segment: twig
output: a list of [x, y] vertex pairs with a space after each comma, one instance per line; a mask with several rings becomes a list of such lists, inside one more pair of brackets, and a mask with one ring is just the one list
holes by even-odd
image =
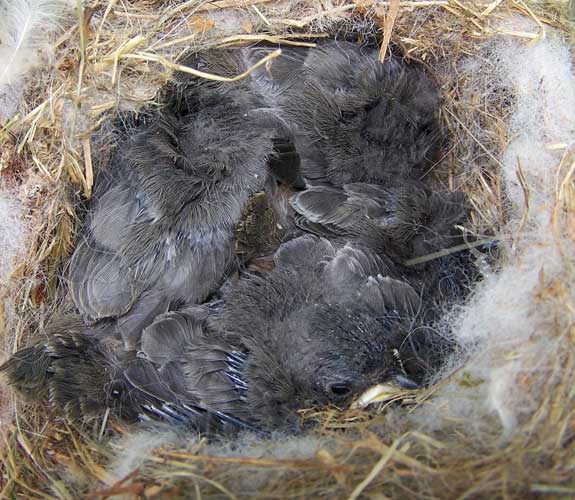
[[423, 263], [457, 252], [478, 247], [488, 243], [500, 241], [502, 237], [494, 237], [492, 238], [485, 238], [469, 243], [464, 243], [422, 256], [404, 261], [402, 264], [406, 266], [411, 266]]
[[193, 12], [211, 11], [223, 9], [230, 7], [240, 8], [243, 7], [248, 7], [257, 4], [267, 3], [271, 0], [222, 0], [201, 4], [203, 5], [198, 6], [198, 0], [190, 0], [182, 4], [166, 13], [162, 18], [163, 22], [175, 15], [189, 8], [193, 8]]
[[267, 26], [270, 27], [271, 25], [271, 24], [268, 20], [263, 14], [257, 7], [256, 5], [252, 5], [251, 7]]
[[212, 74], [197, 70], [187, 66], [172, 62], [159, 55], [145, 53], [127, 54], [121, 57], [128, 59], [133, 59], [153, 62], [157, 62], [167, 68], [210, 80], [224, 82], [234, 82], [243, 79], [256, 69], [281, 55], [281, 49], [277, 49], [262, 59], [242, 73], [234, 77], [226, 77]]
[[94, 179], [93, 172], [92, 158], [90, 141], [91, 140], [87, 137], [82, 140], [82, 145], [84, 158], [85, 168], [85, 177], [84, 194], [86, 198], [90, 198], [92, 192], [93, 180]]
[[375, 465], [367, 476], [362, 482], [358, 484], [349, 497], [348, 500], [356, 500], [360, 495], [369, 485], [381, 472], [392, 458], [394, 454], [397, 450], [404, 436], [402, 436], [394, 441], [392, 445], [388, 448], [386, 452]]
[[354, 10], [357, 6], [354, 4], [347, 4], [345, 5], [336, 7], [336, 8], [320, 12], [316, 14], [307, 17], [300, 20], [286, 19], [280, 22], [288, 26], [292, 26], [298, 28], [303, 28], [307, 25], [316, 20], [326, 16], [349, 11]]
[[379, 54], [379, 61], [382, 63], [385, 59], [387, 51], [391, 38], [392, 33], [397, 17], [400, 7], [400, 0], [391, 0], [389, 10], [386, 15], [384, 22], [384, 35], [382, 43]]
[[524, 198], [525, 208], [523, 213], [521, 219], [517, 233], [519, 238], [527, 221], [530, 209], [530, 189], [523, 171], [519, 157], [517, 160], [518, 164], [517, 169], [517, 177], [522, 189]]

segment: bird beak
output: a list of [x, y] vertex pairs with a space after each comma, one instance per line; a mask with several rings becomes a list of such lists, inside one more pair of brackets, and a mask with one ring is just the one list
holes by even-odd
[[411, 394], [420, 386], [408, 378], [401, 375], [396, 375], [391, 381], [384, 383], [372, 386], [363, 393], [360, 396], [357, 400], [352, 403], [351, 409], [363, 409], [370, 405], [377, 403], [386, 402], [395, 399], [399, 399], [400, 396]]

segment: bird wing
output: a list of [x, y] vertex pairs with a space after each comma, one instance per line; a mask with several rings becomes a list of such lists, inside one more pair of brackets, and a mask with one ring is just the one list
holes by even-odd
[[146, 285], [135, 281], [122, 265], [119, 255], [112, 251], [101, 248], [97, 243], [88, 237], [84, 237], [78, 245], [70, 262], [69, 281], [71, 295], [76, 306], [82, 315], [92, 320], [121, 316], [128, 311]]
[[155, 284], [142, 292], [127, 313], [117, 318], [116, 326], [124, 342], [124, 348], [127, 350], [133, 350], [137, 348], [141, 339], [142, 330], [153, 322], [156, 317], [168, 311], [171, 304], [172, 298], [171, 294], [164, 288]]
[[360, 300], [362, 300], [366, 306], [376, 314], [380, 315], [384, 312], [387, 317], [393, 317], [397, 319], [406, 320], [414, 319], [421, 308], [421, 298], [412, 286], [406, 281], [392, 278], [388, 276], [376, 275], [378, 276], [370, 276], [359, 292]]
[[323, 274], [325, 282], [324, 288], [327, 301], [345, 304], [352, 303], [357, 306], [368, 308], [370, 312], [376, 316], [387, 315], [396, 313], [413, 316], [419, 309], [421, 300], [418, 294], [408, 282], [402, 279], [395, 265], [383, 256], [376, 254], [365, 248], [361, 248], [348, 244], [338, 250], [335, 256], [325, 267]]
[[233, 241], [231, 232], [214, 228], [203, 234], [198, 228], [193, 239], [183, 238], [179, 241], [159, 239], [164, 245], [155, 254], [155, 258], [144, 259], [139, 266], [133, 268], [132, 274], [138, 282], [145, 282], [148, 286], [141, 291], [128, 312], [117, 319], [117, 326], [127, 349], [135, 349], [139, 343], [142, 330], [153, 322], [157, 316], [183, 303], [195, 304], [201, 302], [216, 289], [233, 268]]
[[141, 270], [147, 263], [149, 268], [155, 267], [155, 254], [148, 262], [155, 243], [163, 238], [158, 233], [158, 225], [149, 223], [162, 213], [162, 202], [156, 199], [166, 194], [153, 183], [163, 169], [159, 163], [149, 164], [167, 158], [173, 161], [175, 154], [170, 146], [173, 133], [168, 125], [157, 126], [158, 130], [147, 133], [141, 132], [121, 146], [120, 151], [113, 159], [109, 172], [117, 177], [116, 183], [100, 195], [93, 197], [91, 211], [83, 237], [72, 258], [70, 268], [70, 287], [74, 302], [83, 315], [93, 320], [121, 316], [128, 312], [143, 291], [154, 282], [155, 276], [149, 269]]
[[137, 194], [124, 179], [100, 195], [93, 198], [83, 237], [77, 247], [71, 260], [69, 278], [72, 297], [81, 314], [92, 320], [119, 316], [127, 312], [145, 287], [144, 283], [138, 283], [122, 262], [121, 250], [129, 238], [130, 230], [141, 208]]
[[310, 235], [305, 235], [286, 242], [279, 247], [274, 257], [276, 267], [283, 270], [290, 269], [295, 269], [302, 273], [308, 272], [321, 264], [335, 255], [335, 247], [326, 239], [320, 238]]
[[184, 359], [186, 346], [192, 344], [195, 338], [201, 337], [204, 334], [203, 329], [203, 323], [199, 321], [191, 314], [186, 314], [178, 312], [169, 312], [160, 316], [149, 326], [142, 332], [141, 351], [149, 360], [157, 364], [166, 364], [172, 361], [180, 361]]
[[344, 227], [352, 225], [358, 214], [359, 207], [355, 207], [348, 203], [349, 197], [343, 190], [324, 186], [313, 186], [303, 191], [294, 194], [290, 200], [293, 209], [311, 222], [326, 225], [334, 225], [337, 227]]
[[244, 379], [243, 371], [245, 359], [245, 355], [223, 342], [217, 342], [209, 337], [203, 318], [199, 318], [188, 312], [169, 312], [157, 318], [154, 323], [145, 329], [142, 335], [142, 353], [148, 360], [156, 365], [166, 366], [170, 365], [171, 374], [177, 373], [176, 381], [169, 384], [180, 401], [213, 411], [233, 414], [238, 417], [246, 416], [242, 400], [247, 391], [247, 384]]
[[[383, 256], [378, 255], [371, 251], [359, 247], [353, 244], [347, 244], [342, 248], [340, 248], [325, 267], [323, 273], [324, 278], [329, 284], [330, 288], [346, 290], [356, 288], [366, 283], [369, 277], [380, 275], [386, 276], [397, 273], [393, 264]], [[350, 293], [354, 294], [357, 290], [354, 290]]]
[[140, 208], [140, 205], [135, 192], [124, 183], [111, 188], [101, 196], [95, 197], [89, 218], [88, 225], [88, 231], [100, 247], [116, 252], [120, 249], [129, 231], [129, 227], [135, 220]]
[[[201, 431], [225, 432], [241, 428], [254, 430], [247, 420], [245, 411], [237, 411], [232, 402], [242, 405], [241, 396], [229, 396], [238, 392], [237, 385], [246, 356], [228, 346], [208, 343], [198, 319], [191, 319], [183, 313], [170, 313], [160, 317], [148, 331], [145, 344], [148, 350], [157, 349], [170, 342], [171, 347], [159, 354], [157, 360], [163, 361], [169, 357], [177, 358], [162, 364], [155, 363], [143, 353], [143, 357], [136, 357], [134, 352], [125, 352], [111, 322], [101, 322], [93, 328], [87, 328], [80, 317], [70, 316], [60, 318], [49, 325], [45, 343], [24, 349], [15, 354], [0, 370], [17, 389], [34, 398], [46, 397], [58, 411], [77, 417], [99, 414], [110, 408], [123, 417], [131, 420], [150, 417], [188, 426]], [[191, 378], [185, 349], [193, 345], [206, 352], [199, 357], [198, 376]], [[230, 415], [224, 412], [224, 408], [231, 409]], [[220, 368], [225, 372], [218, 377]], [[195, 352], [190, 355], [194, 363]], [[205, 398], [197, 397], [205, 392]]]
[[158, 368], [146, 359], [136, 359], [131, 362], [124, 371], [124, 376], [132, 388], [132, 396], [137, 402], [140, 418], [144, 420], [150, 418], [163, 420], [175, 425], [183, 425], [201, 432], [214, 432], [225, 433], [230, 430], [249, 426], [233, 416], [229, 416], [218, 411], [203, 406], [187, 394], [182, 393], [182, 376], [181, 367], [174, 363]]
[[372, 239], [378, 235], [385, 236], [394, 245], [407, 247], [408, 242], [420, 228], [421, 218], [425, 215], [427, 195], [425, 190], [416, 188], [408, 184], [395, 187], [385, 187], [364, 183], [345, 184], [342, 189], [320, 186], [314, 186], [295, 194], [290, 201], [294, 210], [308, 223], [298, 224], [302, 229], [314, 232], [317, 224], [333, 234], [344, 234]]

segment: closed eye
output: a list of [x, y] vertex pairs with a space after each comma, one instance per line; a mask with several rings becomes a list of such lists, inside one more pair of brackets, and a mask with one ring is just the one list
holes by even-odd
[[330, 393], [334, 395], [339, 397], [346, 396], [350, 394], [352, 389], [350, 384], [345, 383], [335, 383], [330, 385], [328, 389]]

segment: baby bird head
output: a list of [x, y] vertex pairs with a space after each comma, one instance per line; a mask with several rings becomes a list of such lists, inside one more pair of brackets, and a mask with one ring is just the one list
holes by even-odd
[[222, 326], [227, 331], [239, 336], [248, 354], [242, 371], [247, 387], [246, 400], [251, 418], [259, 425], [269, 428], [299, 427], [298, 410], [329, 405], [345, 408], [372, 385], [391, 382], [407, 388], [414, 388], [423, 382], [431, 365], [426, 347], [418, 342], [420, 334], [415, 332], [419, 298], [408, 284], [380, 273], [386, 269], [383, 261], [375, 255], [350, 246], [336, 249], [326, 240], [305, 235], [284, 244], [276, 254], [274, 270], [263, 276], [254, 275], [243, 278], [224, 293], [225, 309]]
[[393, 345], [401, 346], [401, 328], [386, 333], [377, 320], [369, 318], [357, 311], [325, 305], [311, 306], [308, 317], [288, 323], [277, 329], [270, 343], [252, 345], [245, 377], [249, 380], [248, 397], [252, 416], [268, 427], [299, 426], [297, 411], [314, 407], [335, 406], [343, 409], [349, 407], [352, 401], [374, 385], [390, 382], [409, 388], [417, 387], [417, 383], [409, 378], [401, 359], [400, 350]]

